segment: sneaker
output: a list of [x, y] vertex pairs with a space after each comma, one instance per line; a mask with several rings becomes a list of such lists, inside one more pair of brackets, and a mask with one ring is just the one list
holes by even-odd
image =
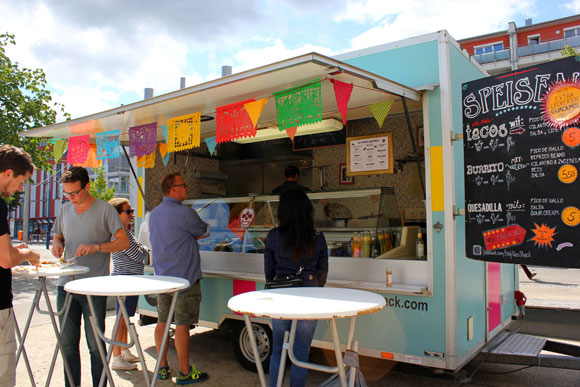
[[538, 273], [532, 273], [529, 278], [530, 280], [534, 278], [537, 274]]
[[179, 371], [175, 382], [179, 385], [184, 384], [188, 384], [206, 381], [209, 377], [207, 373], [198, 371], [194, 366], [190, 366], [190, 370], [188, 374], [184, 375]]
[[132, 370], [137, 368], [137, 365], [133, 363], [128, 362], [122, 359], [122, 358], [121, 354], [120, 356], [113, 357], [112, 366], [110, 367], [114, 370]]
[[161, 366], [158, 372], [158, 376], [157, 376], [159, 380], [166, 380], [170, 378], [170, 371], [168, 366]]
[[139, 357], [138, 357], [134, 355], [128, 350], [124, 350], [121, 352], [121, 356], [123, 360], [131, 363], [135, 363], [140, 361]]

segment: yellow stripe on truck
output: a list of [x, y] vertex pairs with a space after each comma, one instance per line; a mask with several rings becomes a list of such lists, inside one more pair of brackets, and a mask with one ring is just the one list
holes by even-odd
[[443, 173], [443, 167], [442, 146], [433, 146], [430, 148], [431, 166], [431, 195], [432, 211], [444, 211], [444, 196]]

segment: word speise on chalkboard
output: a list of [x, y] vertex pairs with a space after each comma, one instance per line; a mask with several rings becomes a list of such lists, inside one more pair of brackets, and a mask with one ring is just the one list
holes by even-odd
[[577, 125], [580, 120], [580, 57], [570, 57], [544, 64], [470, 82], [463, 84], [462, 96], [463, 108], [465, 207], [466, 257], [486, 261], [559, 267], [580, 267], [580, 180], [578, 174], [580, 163], [580, 129]]

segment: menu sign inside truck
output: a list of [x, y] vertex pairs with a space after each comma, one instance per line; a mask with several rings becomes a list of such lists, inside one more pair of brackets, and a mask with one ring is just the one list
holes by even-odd
[[465, 195], [466, 257], [487, 261], [560, 267], [580, 267], [580, 180], [578, 176], [580, 165], [580, 57], [569, 57], [544, 64], [464, 83], [462, 93]]

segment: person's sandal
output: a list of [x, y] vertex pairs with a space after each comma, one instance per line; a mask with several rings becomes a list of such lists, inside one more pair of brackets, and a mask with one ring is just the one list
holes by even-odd
[[170, 371], [168, 366], [163, 366], [159, 369], [157, 378], [160, 380], [166, 380], [170, 378]]
[[175, 382], [179, 385], [185, 384], [189, 384], [206, 381], [209, 377], [207, 373], [198, 371], [194, 366], [190, 366], [189, 374], [184, 375], [179, 371]]

